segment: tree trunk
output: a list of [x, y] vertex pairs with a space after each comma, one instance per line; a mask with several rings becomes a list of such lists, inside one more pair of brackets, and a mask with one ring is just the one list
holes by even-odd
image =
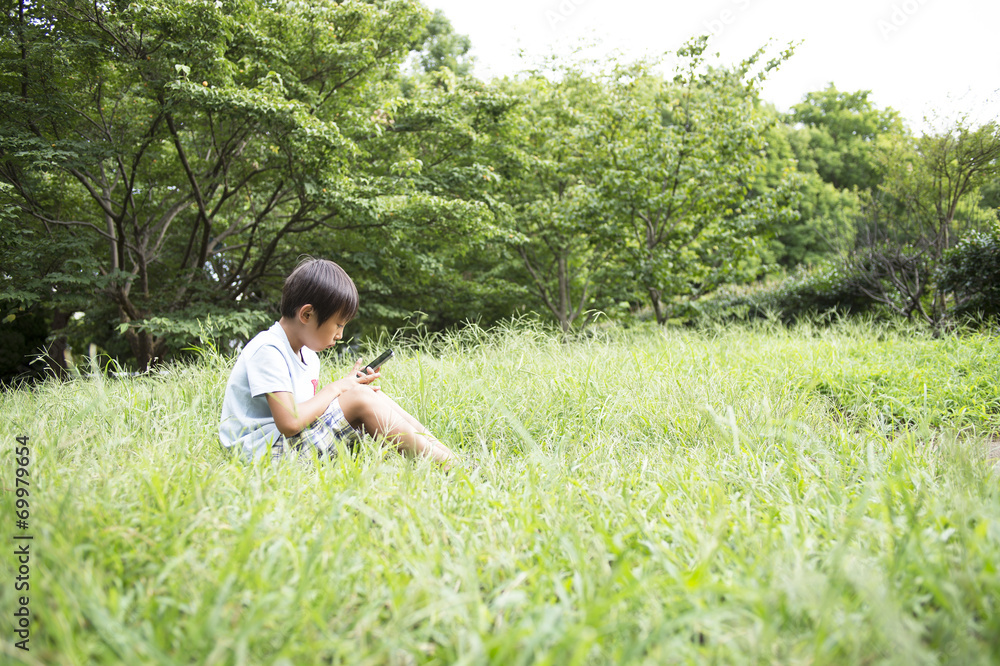
[[661, 292], [657, 289], [650, 287], [648, 290], [650, 295], [651, 303], [653, 308], [657, 323], [662, 325], [665, 321], [665, 317], [663, 310], [661, 296]]
[[138, 331], [128, 328], [125, 334], [140, 372], [145, 372], [155, 365], [162, 357], [166, 342], [143, 329]]
[[[162, 356], [165, 349], [165, 340], [155, 336], [147, 330], [130, 328], [125, 329], [125, 336], [136, 362], [138, 371], [144, 372], [154, 365]], [[121, 323], [129, 323], [143, 320], [150, 313], [138, 309], [129, 297], [126, 289], [117, 286], [111, 293], [119, 308], [119, 315]]]
[[66, 357], [67, 339], [65, 335], [56, 333], [67, 326], [71, 313], [65, 312], [57, 307], [53, 311], [50, 332], [56, 334], [46, 349], [45, 359], [48, 371], [57, 378], [64, 379], [67, 375], [67, 364]]

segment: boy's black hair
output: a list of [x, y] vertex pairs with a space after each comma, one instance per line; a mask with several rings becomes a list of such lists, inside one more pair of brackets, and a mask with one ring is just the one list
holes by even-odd
[[285, 281], [282, 290], [280, 309], [281, 316], [294, 319], [302, 306], [308, 304], [313, 306], [320, 326], [332, 316], [339, 314], [349, 320], [353, 318], [357, 311], [359, 299], [355, 284], [345, 271], [334, 262], [322, 259], [308, 259], [295, 268]]

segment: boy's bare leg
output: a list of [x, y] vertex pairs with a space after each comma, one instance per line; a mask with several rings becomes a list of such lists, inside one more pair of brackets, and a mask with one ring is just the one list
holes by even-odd
[[376, 393], [383, 400], [388, 402], [392, 407], [394, 414], [409, 424], [415, 432], [421, 435], [432, 444], [434, 451], [431, 457], [436, 460], [443, 462], [454, 460], [454, 453], [436, 438], [430, 431], [413, 416], [404, 409], [390, 397], [382, 392]]
[[339, 396], [340, 405], [348, 421], [356, 426], [361, 425], [370, 434], [384, 436], [388, 439], [394, 439], [399, 450], [406, 455], [428, 457], [438, 462], [448, 463], [453, 460], [454, 454], [429, 433], [426, 428], [404, 410], [389, 397], [366, 388], [347, 391]]
[[437, 445], [444, 446], [434, 435], [413, 416], [404, 409], [389, 396], [382, 392], [378, 392], [384, 399], [389, 401], [400, 416], [408, 421], [415, 429]]

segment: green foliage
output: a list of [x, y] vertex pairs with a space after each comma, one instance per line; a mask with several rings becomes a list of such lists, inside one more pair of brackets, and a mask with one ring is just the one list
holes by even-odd
[[786, 323], [813, 319], [818, 315], [835, 316], [878, 312], [878, 304], [858, 288], [855, 276], [834, 262], [810, 268], [801, 267], [787, 276], [747, 286], [725, 287], [706, 298], [692, 304], [686, 309], [677, 311], [674, 315], [709, 321], [754, 320], [775, 317]]
[[617, 69], [610, 83], [612, 103], [602, 110], [602, 148], [606, 154], [598, 190], [599, 214], [616, 228], [623, 241], [619, 250], [637, 288], [649, 298], [658, 322], [667, 319], [662, 305], [677, 296], [710, 291], [721, 284], [755, 276], [740, 261], [758, 253], [757, 239], [770, 233], [781, 220], [794, 216], [780, 187], [749, 196], [765, 160], [763, 133], [769, 123], [756, 104], [756, 85], [790, 55], [791, 49], [762, 64], [763, 49], [731, 69], [710, 67], [705, 62], [706, 39], [693, 40], [677, 51], [681, 61], [672, 83], [660, 82], [640, 67]]
[[[898, 313], [897, 308], [887, 307], [885, 302], [872, 296], [868, 276], [838, 262], [830, 262], [814, 268], [801, 268], [783, 278], [770, 280], [753, 286], [724, 288], [686, 309], [676, 309], [673, 316], [678, 317], [723, 321], [777, 317], [787, 323], [821, 314], [845, 315]], [[942, 316], [954, 324], [963, 322], [974, 323], [995, 319], [1000, 313], [1000, 250], [996, 230], [989, 232], [970, 232], [953, 248], [947, 251], [935, 270], [924, 269], [932, 281], [929, 285], [947, 296]]]
[[511, 237], [520, 261], [516, 275], [519, 282], [529, 285], [536, 301], [568, 332], [588, 310], [603, 306], [613, 288], [608, 277], [615, 262], [614, 247], [623, 241], [594, 211], [599, 204], [595, 187], [599, 177], [601, 158], [596, 141], [601, 107], [609, 103], [607, 82], [571, 65], [550, 72], [534, 72], [522, 79], [503, 81], [504, 89], [521, 101], [507, 126], [507, 151], [498, 159], [499, 195], [508, 206], [516, 235]]
[[[7, 13], [0, 53], [7, 75], [0, 84], [0, 177], [4, 210], [16, 209], [18, 226], [33, 233], [31, 244], [48, 244], [57, 259], [77, 258], [87, 265], [46, 265], [28, 249], [19, 249], [11, 261], [30, 273], [34, 282], [16, 276], [18, 298], [47, 307], [71, 307], [97, 317], [107, 300], [114, 304], [133, 358], [140, 368], [169, 351], [170, 339], [153, 333], [164, 328], [131, 325], [154, 317], [192, 320], [187, 313], [273, 304], [281, 280], [306, 248], [339, 258], [335, 248], [384, 232], [401, 236], [434, 227], [438, 239], [479, 239], [495, 231], [494, 215], [481, 200], [482, 181], [472, 177], [481, 168], [466, 145], [481, 112], [492, 104], [489, 94], [473, 102], [473, 93], [452, 94], [443, 113], [440, 100], [398, 102], [395, 76], [413, 46], [424, 43], [429, 12], [417, 2], [400, 0], [376, 3], [275, 3], [168, 0], [148, 3], [80, 5], [74, 1], [21, 5], [22, 13]], [[59, 297], [80, 296], [70, 305], [56, 303], [44, 280], [57, 281]], [[439, 20], [429, 31], [441, 38], [448, 28]], [[72, 242], [86, 244], [80, 252], [63, 251]], [[357, 277], [374, 281], [377, 269]]]
[[878, 186], [882, 179], [882, 170], [876, 159], [874, 151], [877, 140], [881, 136], [903, 134], [904, 128], [899, 114], [892, 109], [878, 110], [868, 98], [871, 91], [841, 92], [831, 83], [825, 90], [808, 93], [803, 102], [793, 106], [787, 122], [794, 129], [790, 137], [801, 170], [807, 172], [814, 171], [826, 182], [841, 190], [859, 189], [870, 190]]
[[[593, 328], [574, 342], [522, 322], [491, 334], [473, 327], [422, 346], [401, 346], [381, 385], [467, 459], [451, 474], [380, 449], [375, 440], [326, 464], [248, 467], [224, 456], [214, 434], [230, 360], [209, 353], [198, 363], [111, 381], [100, 374], [0, 394], [0, 437], [30, 436], [32, 659], [40, 663], [589, 663], [871, 663], [892, 660], [986, 664], [997, 661], [1000, 494], [985, 434], [1000, 431], [996, 400], [982, 385], [1000, 355], [995, 337], [908, 337], [865, 325], [723, 328], [704, 334], [657, 328], [626, 331]], [[14, 608], [13, 585], [3, 585], [0, 604]], [[4, 487], [15, 487], [13, 464], [0, 469]], [[14, 493], [3, 493], [2, 510], [13, 516]], [[16, 526], [0, 523], [0, 537], [10, 544]], [[327, 381], [346, 368], [335, 364], [322, 372]], [[2, 562], [6, 581], [14, 575], [10, 556]], [[620, 372], [624, 359], [641, 374]]]
[[814, 173], [806, 173], [791, 181], [797, 188], [795, 201], [798, 218], [778, 228], [769, 247], [773, 263], [783, 269], [790, 270], [798, 266], [812, 266], [827, 262], [852, 243], [853, 226], [860, 213], [860, 203], [856, 192], [838, 190], [832, 185], [823, 181]]
[[252, 310], [231, 310], [225, 309], [210, 314], [203, 311], [178, 313], [170, 317], [153, 317], [137, 322], [124, 323], [117, 325], [120, 334], [128, 328], [148, 330], [153, 334], [166, 340], [167, 349], [175, 354], [182, 351], [190, 351], [195, 344], [208, 345], [215, 349], [224, 350], [237, 343], [244, 343], [271, 324], [277, 316], [272, 312]]
[[[872, 304], [936, 322], [949, 310], [934, 281], [937, 262], [961, 234], [993, 223], [996, 205], [996, 125], [955, 127], [934, 136], [911, 137], [894, 111], [874, 108], [867, 92], [816, 91], [784, 117], [759, 101], [759, 85], [792, 55], [792, 47], [768, 59], [763, 48], [732, 67], [709, 62], [706, 37], [679, 47], [673, 76], [664, 77], [653, 62], [552, 62], [514, 78], [487, 84], [473, 77], [469, 37], [455, 33], [447, 17], [412, 0], [375, 2], [219, 0], [166, 0], [95, 4], [56, 0], [12, 5], [3, 17], [0, 47], [0, 317], [26, 313], [52, 323], [47, 338], [51, 358], [94, 344], [117, 363], [142, 369], [179, 353], [205, 335], [217, 345], [246, 337], [278, 299], [282, 280], [305, 253], [335, 259], [353, 276], [362, 294], [360, 316], [348, 335], [382, 335], [415, 322], [439, 331], [473, 320], [489, 324], [517, 312], [544, 311], [567, 333], [593, 323], [599, 315], [632, 320], [648, 302], [658, 323], [716, 310], [719, 316], [777, 311], [790, 320], [810, 311], [866, 311]], [[775, 290], [739, 298], [727, 291], [711, 305], [688, 304], [719, 288], [826, 261], [863, 249], [838, 272], [802, 272]], [[919, 268], [919, 293], [903, 294], [879, 266]], [[953, 287], [956, 306], [981, 297]]]
[[54, 307], [72, 310], [85, 308], [95, 291], [107, 285], [107, 278], [99, 274], [97, 260], [92, 256], [93, 244], [92, 240], [64, 230], [55, 230], [50, 234], [24, 223], [14, 215], [4, 217], [0, 215], [0, 265], [4, 266], [0, 274], [0, 313], [4, 317], [26, 309], [45, 307]]
[[768, 259], [783, 270], [791, 270], [800, 265], [817, 265], [840, 257], [855, 245], [857, 220], [861, 215], [861, 200], [881, 184], [885, 170], [879, 159], [879, 142], [907, 134], [897, 111], [877, 109], [869, 99], [870, 91], [842, 92], [831, 85], [824, 90], [810, 93], [768, 133], [768, 171], [773, 172], [792, 164], [801, 176], [795, 181], [797, 218], [775, 232], [775, 238], [768, 246]]
[[935, 262], [966, 232], [992, 226], [994, 217], [981, 209], [979, 188], [992, 182], [1000, 168], [1000, 125], [993, 121], [974, 128], [960, 119], [954, 125], [934, 134], [925, 134], [920, 137], [885, 137], [879, 142], [877, 156], [885, 178], [879, 189], [898, 206], [898, 211], [888, 211], [883, 222], [891, 239], [897, 242], [926, 244]]
[[863, 217], [859, 222], [856, 246], [846, 257], [846, 269], [856, 276], [855, 284], [874, 300], [908, 319], [915, 316], [932, 326], [941, 326], [952, 313], [942, 286], [937, 279], [945, 254], [966, 231], [995, 224], [993, 213], [981, 208], [978, 188], [992, 180], [1000, 168], [1000, 126], [995, 121], [973, 128], [961, 120], [945, 132], [919, 137], [885, 137], [880, 141], [878, 155], [885, 177], [877, 192], [866, 197]]
[[981, 200], [980, 205], [984, 208], [993, 211], [999, 223], [1000, 221], [1000, 177], [987, 180], [980, 188]]
[[468, 55], [472, 45], [468, 36], [455, 33], [450, 21], [441, 9], [436, 9], [425, 27], [425, 34], [420, 46], [419, 65], [424, 72], [430, 73], [446, 68], [460, 78], [472, 75], [474, 59]]
[[974, 319], [997, 318], [1000, 314], [1000, 230], [995, 228], [990, 232], [973, 232], [964, 237], [957, 245], [945, 254], [940, 271], [940, 288], [953, 296], [955, 304], [952, 311], [955, 316]]
[[[788, 271], [800, 266], [815, 266], [830, 260], [853, 243], [853, 227], [860, 210], [860, 203], [856, 191], [841, 190], [823, 179], [802, 157], [799, 148], [793, 151], [792, 142], [798, 137], [798, 130], [784, 122], [774, 122], [765, 130], [766, 148], [766, 162], [754, 188], [783, 189], [790, 200], [787, 206], [798, 214], [775, 220], [772, 239], [766, 240], [766, 250], [762, 253], [766, 270], [775, 267]], [[777, 115], [768, 110], [768, 116]]]
[[360, 290], [363, 334], [396, 329], [421, 312], [424, 323], [438, 329], [477, 317], [488, 323], [510, 315], [521, 301], [522, 288], [506, 281], [496, 269], [497, 250], [510, 238], [507, 211], [494, 195], [498, 176], [492, 164], [503, 149], [505, 121], [517, 101], [501, 90], [471, 78], [461, 78], [440, 71], [405, 80], [405, 94], [388, 99], [374, 115], [383, 134], [377, 143], [366, 144], [373, 223], [336, 237], [317, 237], [315, 248], [342, 264], [354, 278]]
[[508, 90], [522, 98], [519, 122], [508, 123], [511, 150], [500, 158], [501, 195], [510, 206], [520, 238], [515, 242], [521, 261], [519, 280], [530, 285], [541, 305], [553, 315], [565, 332], [581, 321], [587, 325], [596, 309], [615, 316], [649, 299], [659, 323], [665, 321], [664, 304], [678, 297], [710, 291], [720, 284], [754, 278], [760, 270], [758, 238], [794, 217], [787, 171], [757, 183], [763, 160], [761, 134], [770, 122], [758, 109], [755, 85], [790, 55], [790, 50], [763, 64], [761, 50], [733, 68], [712, 67], [705, 61], [705, 40], [695, 40], [680, 48], [676, 76], [669, 80], [654, 71], [652, 63], [606, 62], [598, 72], [582, 64], [551, 63], [521, 79], [504, 82]]

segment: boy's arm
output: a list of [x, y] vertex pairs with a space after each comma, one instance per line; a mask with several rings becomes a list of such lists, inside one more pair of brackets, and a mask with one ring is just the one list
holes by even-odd
[[369, 384], [380, 376], [379, 372], [359, 375], [361, 364], [360, 360], [355, 363], [353, 371], [346, 376], [325, 386], [313, 397], [300, 403], [295, 403], [294, 394], [290, 392], [275, 392], [267, 394], [267, 401], [276, 425], [280, 433], [287, 437], [296, 435], [322, 415], [328, 408], [331, 402], [344, 392], [356, 386]]

